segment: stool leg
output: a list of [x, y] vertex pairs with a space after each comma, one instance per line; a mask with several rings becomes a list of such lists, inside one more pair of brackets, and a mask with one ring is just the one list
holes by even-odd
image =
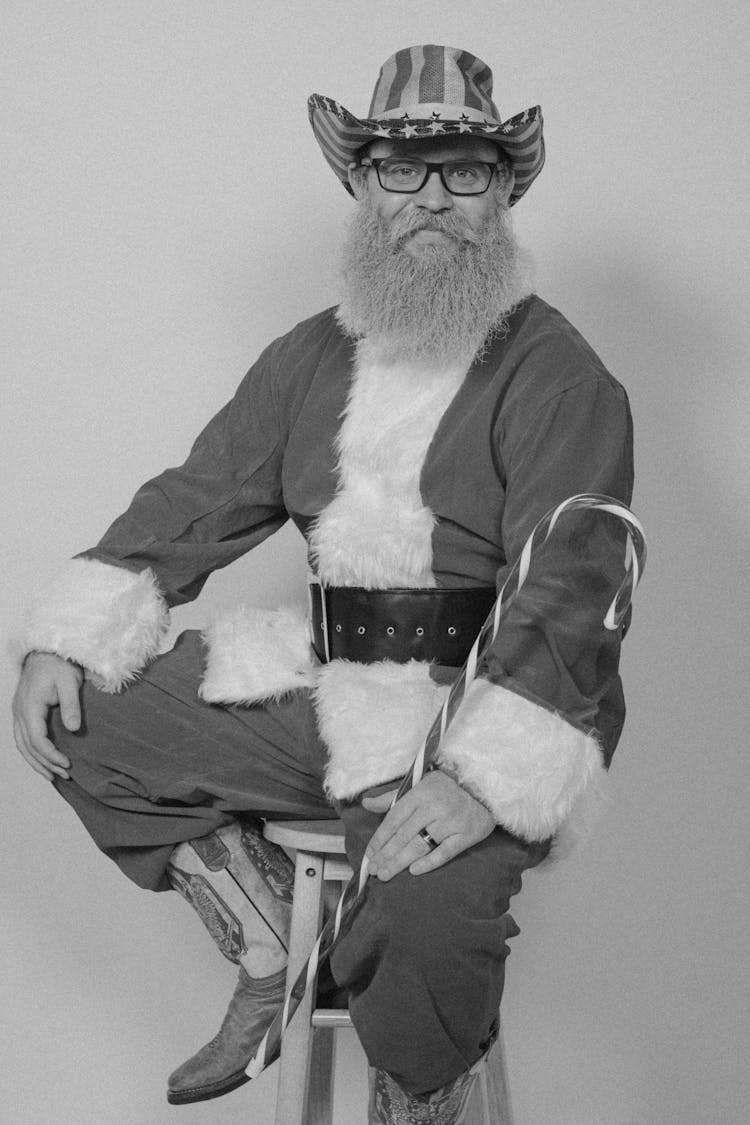
[[[277, 1092], [276, 1125], [330, 1125], [332, 1119], [331, 1106], [331, 1084], [333, 1059], [332, 1032], [325, 1031], [317, 1044], [314, 1089], [316, 1105], [306, 1096], [310, 1082], [313, 1034], [311, 1016], [316, 996], [309, 995], [304, 998], [289, 1024], [283, 1038]], [[294, 896], [289, 952], [288, 983], [293, 982], [303, 967], [319, 932], [323, 907], [323, 856], [298, 851], [296, 858]], [[329, 1042], [326, 1050], [326, 1035]]]
[[335, 1028], [313, 1028], [309, 1067], [308, 1102], [305, 1125], [332, 1125], [333, 1115], [333, 1080], [335, 1061]]

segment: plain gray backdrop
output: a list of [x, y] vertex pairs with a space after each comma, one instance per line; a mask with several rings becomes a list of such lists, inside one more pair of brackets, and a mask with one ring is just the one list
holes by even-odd
[[[602, 0], [493, 4], [472, 0], [324, 4], [178, 0], [67, 2], [5, 0], [0, 17], [4, 119], [0, 220], [4, 227], [2, 615], [9, 634], [25, 600], [69, 555], [93, 543], [143, 479], [183, 458], [193, 437], [270, 339], [337, 298], [336, 256], [350, 201], [327, 168], [306, 122], [306, 95], [320, 91], [364, 115], [380, 63], [399, 47], [427, 41], [465, 47], [491, 63], [504, 117], [541, 102], [546, 119], [548, 166], [516, 210], [518, 232], [537, 260], [537, 290], [568, 315], [630, 392], [636, 425], [637, 485], [634, 508], [647, 527], [650, 555], [623, 661], [630, 715], [613, 767], [616, 801], [585, 852], [548, 875], [529, 876], [515, 912], [523, 930], [510, 958], [504, 1015], [517, 1125], [741, 1125], [748, 1103], [747, 558], [750, 543], [747, 327], [747, 6], [739, 2], [632, 4]], [[8, 710], [15, 674], [9, 659], [2, 668], [2, 1065], [0, 1103], [13, 1125], [174, 1125], [271, 1121], [275, 1073], [215, 1103], [172, 1110], [164, 1101], [165, 1075], [216, 1031], [235, 977], [181, 899], [138, 892], [98, 853], [50, 786], [26, 767], [13, 749]], [[300, 595], [304, 573], [300, 538], [287, 529], [254, 556], [213, 578], [199, 604], [176, 613], [176, 628], [206, 620], [212, 610], [238, 598], [268, 606]], [[337, 1121], [364, 1123], [363, 1061], [349, 1041], [339, 1067]], [[268, 162], [281, 169], [277, 189], [263, 187]]]

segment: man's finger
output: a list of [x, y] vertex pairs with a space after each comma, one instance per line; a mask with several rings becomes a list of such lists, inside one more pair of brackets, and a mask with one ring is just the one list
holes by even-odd
[[386, 860], [379, 863], [371, 873], [381, 881], [388, 881], [403, 871], [412, 867], [424, 854], [427, 844], [419, 835], [412, 834], [409, 842], [396, 853]]
[[409, 869], [410, 874], [417, 876], [435, 870], [448, 862], [463, 850], [458, 835], [450, 836], [436, 848], [425, 855], [420, 857], [410, 864]]
[[18, 720], [14, 720], [14, 738], [20, 754], [31, 768], [48, 780], [53, 780], [53, 773], [45, 766], [40, 763], [32, 752], [30, 745], [21, 729], [21, 725]]
[[56, 773], [67, 778], [70, 764], [69, 760], [54, 744], [48, 737], [46, 721], [38, 719], [30, 719], [26, 727], [27, 739], [31, 750], [35, 757]]
[[372, 858], [376, 853], [380, 851], [412, 816], [415, 812], [414, 801], [411, 794], [407, 794], [388, 811], [384, 819], [369, 841], [366, 851], [368, 859]]
[[405, 866], [415, 858], [413, 853], [415, 841], [419, 841], [416, 855], [422, 854], [422, 849], [427, 846], [423, 838], [419, 837], [419, 830], [423, 827], [424, 817], [417, 808], [399, 825], [382, 844], [373, 838], [367, 848], [372, 847], [372, 851], [368, 857], [372, 873], [377, 874], [382, 867], [390, 869], [394, 860], [409, 852], [408, 859], [401, 866]]
[[369, 811], [377, 813], [386, 812], [390, 809], [396, 789], [392, 791], [373, 797], [367, 797], [362, 800], [363, 807]]
[[75, 732], [80, 728], [81, 722], [80, 687], [80, 678], [76, 676], [71, 677], [66, 675], [57, 677], [56, 684], [62, 722], [68, 731]]

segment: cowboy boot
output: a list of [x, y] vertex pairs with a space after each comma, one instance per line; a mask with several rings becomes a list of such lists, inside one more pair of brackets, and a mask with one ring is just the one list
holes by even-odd
[[408, 1093], [384, 1070], [368, 1067], [369, 1096], [368, 1111], [368, 1125], [470, 1125], [475, 1120], [476, 1106], [471, 1096], [475, 1081], [479, 1073], [488, 1066], [491, 1053], [499, 1037], [499, 1023], [496, 1019], [490, 1029], [489, 1035], [482, 1045], [483, 1054], [469, 1069], [447, 1084], [426, 1094], [418, 1095]]
[[238, 984], [217, 1035], [169, 1076], [167, 1099], [172, 1104], [183, 1104], [218, 1097], [249, 1081], [245, 1071], [284, 996], [294, 874], [294, 867], [284, 851], [262, 837], [259, 822], [244, 820], [178, 846], [171, 856], [168, 872], [170, 882], [196, 910], [225, 957], [240, 966]]
[[449, 1083], [427, 1094], [417, 1095], [408, 1093], [384, 1070], [368, 1067], [369, 1090], [368, 1125], [459, 1125], [476, 1077], [478, 1067], [474, 1066]]

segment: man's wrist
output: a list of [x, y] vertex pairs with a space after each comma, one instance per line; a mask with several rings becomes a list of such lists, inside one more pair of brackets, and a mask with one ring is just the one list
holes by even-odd
[[457, 773], [454, 768], [444, 763], [436, 764], [430, 766], [431, 770], [440, 772], [446, 775], [457, 784], [460, 784]]
[[474, 792], [462, 783], [455, 768], [452, 766], [441, 762], [440, 764], [432, 765], [431, 769], [442, 773], [449, 778], [474, 800], [490, 813], [494, 821], [495, 815], [481, 796]]

